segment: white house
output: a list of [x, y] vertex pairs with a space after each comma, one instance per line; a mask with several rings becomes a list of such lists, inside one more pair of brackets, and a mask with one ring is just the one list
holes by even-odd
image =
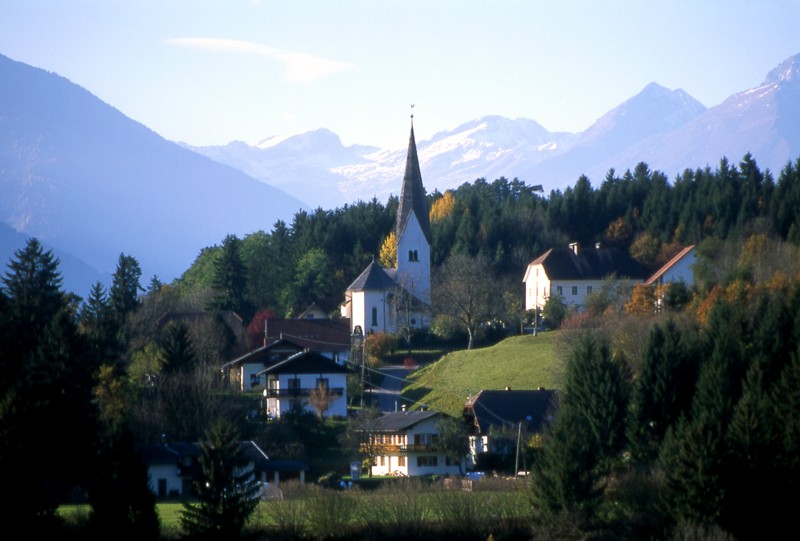
[[670, 283], [684, 282], [688, 287], [694, 283], [693, 268], [696, 262], [696, 245], [691, 245], [684, 248], [669, 261], [653, 274], [645, 283], [648, 285], [662, 285]]
[[266, 384], [263, 393], [266, 400], [265, 408], [268, 417], [279, 417], [288, 412], [304, 410], [317, 413], [313, 403], [315, 394], [321, 388], [325, 389], [328, 396], [324, 416], [347, 416], [347, 375], [350, 370], [346, 367], [317, 352], [305, 350], [269, 366], [256, 374]]
[[523, 279], [525, 286], [525, 310], [542, 309], [549, 298], [555, 295], [559, 295], [568, 306], [584, 307], [587, 295], [598, 292], [612, 281], [633, 286], [642, 283], [647, 276], [644, 267], [625, 252], [616, 248], [603, 248], [598, 244], [590, 248], [584, 248], [573, 242], [567, 247], [556, 247], [548, 250], [529, 264]]
[[457, 475], [465, 468], [465, 460], [457, 461], [452, 460], [436, 448], [439, 434], [438, 422], [445, 414], [437, 411], [422, 410], [386, 413], [358, 428], [362, 435], [361, 451], [374, 456], [374, 463], [371, 469], [373, 475], [390, 475], [417, 476], [434, 474], [445, 475]]
[[395, 231], [397, 242], [397, 268], [383, 269], [374, 259], [367, 267], [348, 287], [340, 310], [343, 317], [350, 319], [352, 332], [359, 328], [364, 335], [374, 332], [398, 332], [404, 328], [427, 328], [430, 323], [431, 286], [430, 257], [430, 244], [431, 238], [428, 205], [422, 181], [412, 122], [405, 171], [396, 218]]
[[317, 352], [340, 364], [346, 364], [350, 351], [350, 336], [349, 323], [345, 320], [337, 320], [308, 318], [309, 319], [273, 319], [265, 321], [265, 330], [264, 345], [223, 364], [221, 368], [223, 375], [236, 385], [242, 392], [253, 391], [261, 392], [265, 384], [260, 375], [268, 367], [282, 361], [295, 354], [307, 350]]

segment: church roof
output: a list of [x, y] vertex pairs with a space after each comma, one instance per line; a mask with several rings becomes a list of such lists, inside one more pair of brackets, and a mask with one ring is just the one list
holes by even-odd
[[429, 216], [426, 195], [423, 185], [417, 152], [412, 120], [406, 166], [397, 213], [396, 228], [395, 234], [398, 240], [401, 238], [412, 213], [415, 214], [426, 239], [430, 244], [431, 240]]
[[347, 289], [349, 291], [384, 290], [391, 288], [395, 285], [394, 281], [377, 262], [373, 259], [369, 266], [363, 271]]

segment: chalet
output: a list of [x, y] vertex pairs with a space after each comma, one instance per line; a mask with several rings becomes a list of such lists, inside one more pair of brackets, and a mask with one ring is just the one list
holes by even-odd
[[541, 389], [534, 390], [482, 390], [468, 399], [464, 407], [464, 416], [470, 425], [470, 467], [477, 465], [482, 454], [513, 455], [519, 443], [518, 439], [523, 433], [528, 436], [542, 432], [552, 421], [558, 406], [558, 391]]
[[431, 240], [429, 214], [425, 190], [423, 186], [415, 141], [412, 115], [412, 122], [405, 171], [397, 213], [394, 233], [397, 240], [396, 268], [383, 268], [374, 259], [348, 287], [345, 292], [345, 299], [340, 308], [341, 315], [350, 320], [352, 333], [360, 332], [363, 337], [373, 332], [399, 332], [405, 328], [427, 328], [430, 322], [431, 284], [430, 246]]
[[[201, 453], [200, 445], [192, 442], [165, 442], [157, 444], [142, 445], [137, 448], [147, 467], [151, 491], [160, 499], [190, 497], [193, 493], [193, 484], [200, 474], [198, 459]], [[255, 479], [278, 486], [282, 480], [296, 479], [305, 483], [305, 473], [309, 468], [306, 463], [296, 460], [273, 460], [253, 441], [241, 441], [239, 447], [247, 461], [245, 469], [252, 471]]]
[[270, 319], [265, 322], [265, 337], [263, 345], [222, 365], [221, 370], [224, 377], [243, 392], [263, 390], [265, 383], [259, 375], [268, 367], [282, 361], [295, 354], [305, 351], [314, 351], [340, 364], [346, 364], [349, 357], [350, 346], [349, 323], [345, 320], [311, 319]]
[[385, 414], [361, 426], [358, 431], [362, 434], [361, 451], [373, 457], [374, 461], [371, 470], [372, 475], [389, 475], [416, 476], [436, 474], [445, 475], [457, 475], [464, 469], [465, 461], [459, 463], [450, 459], [435, 447], [439, 437], [438, 421], [446, 414], [431, 410], [405, 411], [385, 413]]
[[548, 250], [529, 264], [523, 279], [525, 286], [525, 304], [526, 310], [542, 309], [549, 298], [555, 295], [560, 296], [567, 306], [582, 308], [585, 304], [586, 297], [593, 292], [598, 292], [610, 282], [624, 283], [632, 286], [643, 282], [648, 277], [644, 267], [625, 252], [616, 248], [603, 248], [598, 244], [591, 248], [584, 248], [573, 242], [567, 247], [555, 247]]
[[[286, 413], [304, 410], [328, 416], [347, 417], [347, 375], [351, 369], [317, 352], [304, 350], [268, 366], [255, 374], [259, 381], [265, 381], [263, 392], [267, 417], [277, 418]], [[319, 404], [324, 401], [324, 406]]]

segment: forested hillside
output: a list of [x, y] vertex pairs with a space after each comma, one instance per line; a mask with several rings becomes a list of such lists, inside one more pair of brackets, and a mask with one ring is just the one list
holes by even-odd
[[[497, 282], [505, 283], [510, 292], [522, 294], [522, 277], [527, 264], [550, 247], [575, 242], [622, 247], [651, 270], [655, 270], [685, 245], [704, 243], [707, 239], [739, 241], [756, 232], [772, 238], [797, 243], [800, 239], [797, 223], [800, 212], [800, 161], [788, 164], [776, 179], [760, 170], [754, 157], [746, 155], [738, 165], [723, 159], [717, 169], [688, 170], [672, 181], [662, 172], [650, 170], [645, 163], [621, 174], [612, 170], [596, 187], [585, 177], [579, 178], [571, 188], [546, 194], [518, 179], [475, 180], [449, 192], [429, 194], [432, 237], [432, 266], [435, 272], [452, 254], [486, 259]], [[338, 209], [296, 213], [292, 223], [277, 222], [270, 230], [258, 231], [236, 240], [243, 269], [236, 285], [241, 303], [227, 306], [251, 317], [257, 310], [271, 310], [280, 316], [299, 314], [314, 301], [332, 314], [343, 299], [344, 290], [379, 252], [393, 228], [397, 203], [396, 197], [384, 205], [376, 200], [357, 202]], [[184, 295], [202, 295], [213, 287], [216, 256], [223, 251], [224, 243], [204, 249], [191, 267], [173, 285]]]

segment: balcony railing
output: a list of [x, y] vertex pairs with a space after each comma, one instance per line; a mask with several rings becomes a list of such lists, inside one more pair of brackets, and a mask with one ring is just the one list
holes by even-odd
[[361, 443], [360, 448], [361, 452], [375, 452], [378, 454], [393, 455], [409, 453], [430, 452], [435, 450], [433, 444], [391, 444], [375, 443], [371, 444], [365, 443]]
[[[317, 388], [287, 388], [283, 389], [277, 388], [268, 388], [266, 391], [266, 398], [287, 398], [308, 397], [312, 391]], [[343, 396], [344, 392], [344, 388], [329, 388], [328, 391], [332, 394], [338, 396]]]

